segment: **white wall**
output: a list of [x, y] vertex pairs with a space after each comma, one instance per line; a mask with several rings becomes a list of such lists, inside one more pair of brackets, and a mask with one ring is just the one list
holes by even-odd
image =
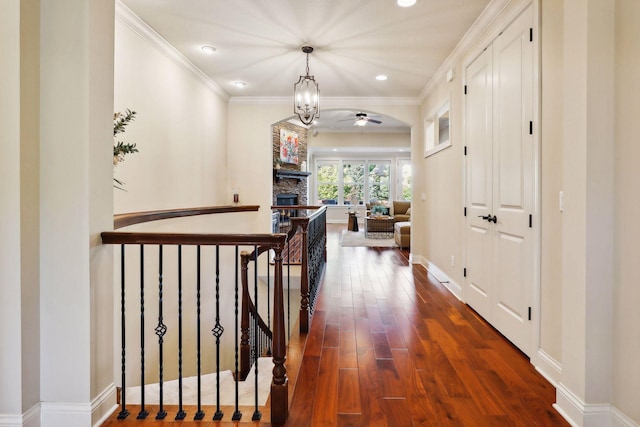
[[638, 183], [640, 183], [640, 170], [637, 163], [640, 156], [640, 146], [637, 142], [640, 131], [640, 123], [637, 118], [640, 107], [640, 83], [637, 78], [640, 71], [640, 26], [640, 3], [635, 0], [618, 0], [615, 5], [616, 11], [615, 19], [616, 39], [615, 57], [616, 71], [615, 95], [616, 99], [615, 110], [615, 210], [615, 254], [614, 275], [613, 366], [613, 405], [640, 426], [640, 407], [637, 403], [640, 395], [640, 365], [637, 358], [640, 353], [640, 316], [638, 308], [640, 301], [640, 271], [638, 267], [638, 254], [640, 254], [640, 199], [638, 195]]
[[540, 347], [553, 362], [561, 361], [561, 337], [558, 326], [561, 321], [562, 279], [562, 240], [558, 238], [561, 234], [563, 218], [559, 208], [559, 194], [562, 189], [563, 164], [562, 159], [563, 142], [562, 133], [563, 103], [556, 95], [562, 91], [563, 75], [563, 52], [562, 48], [563, 32], [563, 2], [551, 1], [541, 1], [541, 73], [542, 77], [540, 129], [541, 133], [541, 163], [540, 167], [541, 195], [540, 203], [541, 229], [541, 255], [540, 292], [541, 320]]
[[118, 5], [115, 35], [115, 82], [114, 109], [122, 112], [128, 108], [137, 112], [137, 117], [118, 140], [137, 144], [138, 153], [128, 155], [115, 169], [114, 176], [125, 183], [125, 191], [114, 189], [114, 212], [119, 213], [163, 209], [230, 204], [227, 175], [226, 97], [201, 78], [197, 70], [188, 68], [179, 60], [173, 59], [177, 54], [148, 27], [136, 20], [124, 6]]
[[[442, 81], [429, 95], [421, 107], [423, 121], [431, 118], [446, 102], [450, 102], [450, 136], [451, 146], [428, 157], [424, 158], [424, 145], [421, 140], [418, 154], [414, 159], [415, 168], [422, 171], [421, 179], [414, 179], [414, 199], [423, 194], [427, 197], [424, 203], [425, 211], [422, 216], [424, 225], [423, 234], [416, 239], [412, 239], [412, 253], [416, 258], [433, 263], [457, 283], [462, 283], [463, 256], [462, 247], [463, 215], [463, 169], [462, 116], [462, 68], [459, 62], [456, 66], [456, 78], [451, 82]], [[454, 266], [451, 266], [451, 257], [454, 257]], [[414, 245], [414, 241], [418, 241], [418, 245]]]
[[[559, 406], [578, 422], [587, 424], [604, 419], [608, 414], [588, 413], [579, 406], [610, 403], [612, 366], [611, 351], [612, 344], [613, 246], [613, 174], [614, 128], [613, 124], [614, 54], [614, 0], [581, 1], [565, 0], [565, 6], [564, 23], [563, 187], [565, 194], [565, 206], [563, 227], [562, 318], [562, 376], [558, 394]], [[572, 399], [582, 403], [578, 406], [582, 414], [572, 414], [574, 404], [566, 403]]]
[[114, 1], [72, 0], [61, 2], [41, 2], [40, 156], [43, 160], [40, 165], [40, 338], [42, 357], [40, 365], [42, 425], [84, 426], [95, 422], [112, 408], [115, 402], [112, 372], [112, 341], [98, 338], [112, 336], [113, 322], [110, 296], [112, 284], [112, 251], [101, 245], [99, 233], [112, 227], [112, 201], [110, 147], [112, 130]]
[[20, 182], [20, 18], [20, 1], [14, 0], [0, 3], [0, 50], [2, 57], [0, 64], [0, 115], [2, 122], [0, 129], [0, 145], [3, 154], [0, 158], [0, 233], [0, 308], [0, 322], [3, 326], [0, 330], [0, 373], [0, 414], [16, 416], [22, 414], [21, 343], [21, 255], [19, 250], [21, 246], [20, 231], [21, 224], [20, 211], [20, 188], [14, 184]]

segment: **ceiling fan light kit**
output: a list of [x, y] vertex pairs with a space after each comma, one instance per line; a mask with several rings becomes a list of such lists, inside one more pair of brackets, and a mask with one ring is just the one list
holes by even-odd
[[367, 123], [372, 123], [379, 124], [383, 123], [379, 120], [374, 119], [369, 117], [366, 113], [360, 112], [356, 113], [354, 119], [350, 119], [340, 120], [338, 121], [345, 121], [354, 120], [354, 121], [353, 125], [363, 127], [367, 125]]
[[300, 77], [298, 82], [294, 84], [294, 112], [302, 123], [309, 126], [320, 115], [319, 104], [319, 87], [313, 76], [309, 75], [309, 54], [313, 52], [313, 47], [309, 46], [302, 46], [302, 52], [306, 54], [306, 75]]

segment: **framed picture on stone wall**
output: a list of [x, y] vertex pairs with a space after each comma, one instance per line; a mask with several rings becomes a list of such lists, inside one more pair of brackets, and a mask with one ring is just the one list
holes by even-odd
[[284, 129], [280, 129], [280, 159], [282, 163], [295, 164], [297, 165], [299, 162], [299, 141], [298, 134], [294, 132]]

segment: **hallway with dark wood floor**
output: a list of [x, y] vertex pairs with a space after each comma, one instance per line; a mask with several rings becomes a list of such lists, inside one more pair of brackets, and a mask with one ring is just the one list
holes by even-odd
[[[386, 426], [393, 427], [416, 426], [569, 426], [551, 406], [555, 400], [555, 389], [534, 368], [526, 357], [468, 307], [457, 299], [422, 267], [409, 264], [409, 252], [390, 248], [340, 247], [340, 235], [345, 226], [329, 225], [328, 230], [327, 268], [305, 348], [293, 350], [291, 359], [301, 359], [287, 426]], [[141, 425], [234, 425], [230, 422], [157, 421], [149, 420]], [[135, 420], [117, 421], [114, 415], [104, 426], [139, 425]], [[253, 425], [271, 426], [267, 421]]]

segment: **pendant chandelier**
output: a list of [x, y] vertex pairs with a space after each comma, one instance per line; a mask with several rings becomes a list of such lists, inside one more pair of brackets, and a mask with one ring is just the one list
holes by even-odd
[[313, 52], [313, 47], [307, 46], [302, 46], [302, 52], [306, 54], [306, 76], [300, 76], [299, 80], [294, 86], [294, 112], [303, 124], [310, 125], [314, 119], [318, 118], [320, 113], [319, 106], [319, 88], [313, 76], [309, 76], [309, 54]]

